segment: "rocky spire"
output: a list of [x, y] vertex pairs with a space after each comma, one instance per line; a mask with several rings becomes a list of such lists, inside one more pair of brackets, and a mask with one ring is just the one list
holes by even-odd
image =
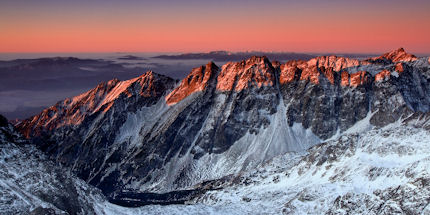
[[259, 88], [265, 86], [275, 86], [275, 70], [270, 62], [267, 57], [263, 56], [263, 57], [254, 56], [245, 61], [237, 62], [230, 62], [224, 65], [218, 77], [217, 84], [217, 90], [222, 91], [233, 91], [231, 90], [240, 91], [254, 87]]
[[219, 69], [214, 62], [210, 62], [205, 66], [201, 66], [197, 68], [194, 68], [188, 76], [182, 80], [181, 84], [168, 95], [167, 95], [165, 99], [167, 104], [170, 105], [174, 104], [182, 100], [193, 93], [197, 92], [202, 91], [207, 88], [209, 82], [212, 78], [216, 77], [216, 74]]
[[389, 60], [393, 62], [394, 62], [407, 61], [405, 62], [413, 61], [417, 60], [417, 57], [414, 55], [407, 53], [403, 48], [399, 48], [399, 49], [391, 51], [373, 59], [374, 60]]

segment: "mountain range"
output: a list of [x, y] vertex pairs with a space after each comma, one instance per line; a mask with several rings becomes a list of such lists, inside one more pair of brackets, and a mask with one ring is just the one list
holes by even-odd
[[[192, 203], [197, 209], [206, 210], [206, 205], [226, 204], [227, 213], [246, 211], [240, 204], [253, 205], [251, 210], [259, 210], [263, 213], [317, 213], [323, 211], [328, 214], [361, 213], [428, 212], [430, 173], [423, 167], [430, 164], [427, 151], [430, 123], [430, 58], [418, 58], [401, 48], [376, 57], [360, 60], [334, 56], [322, 56], [304, 60], [293, 60], [282, 63], [257, 56], [238, 62], [229, 62], [221, 66], [211, 62], [194, 69], [181, 81], [149, 71], [133, 79], [122, 81], [115, 79], [101, 83], [94, 88], [80, 95], [60, 101], [36, 115], [14, 125], [16, 129], [51, 160], [102, 192], [111, 203], [127, 206], [140, 206], [149, 204]], [[354, 192], [354, 170], [363, 181]], [[398, 177], [398, 181], [384, 185], [375, 181], [393, 178]], [[416, 193], [416, 199], [405, 194], [395, 196], [395, 192]], [[161, 214], [177, 207], [157, 208]], [[364, 201], [380, 202], [379, 207]], [[266, 205], [273, 200], [277, 206]], [[286, 192], [293, 188], [299, 192]]]
[[[203, 59], [209, 59], [215, 61], [225, 62], [230, 61], [240, 61], [249, 58], [253, 56], [265, 56], [273, 60], [281, 61], [290, 60], [309, 60], [318, 56], [318, 55], [314, 54], [310, 54], [289, 52], [274, 52], [252, 51], [240, 52], [218, 51], [212, 51], [205, 53], [185, 53], [181, 54], [161, 55], [154, 56], [153, 58], [175, 60]], [[345, 57], [358, 58], [365, 58], [374, 55], [370, 54], [339, 54]]]

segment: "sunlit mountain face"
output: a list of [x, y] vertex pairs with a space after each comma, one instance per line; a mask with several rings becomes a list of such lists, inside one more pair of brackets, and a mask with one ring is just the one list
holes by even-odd
[[430, 214], [430, 29], [425, 27], [430, 19], [430, 2], [422, 0], [401, 1], [367, 0], [358, 2], [330, 0], [286, 1], [277, 0], [257, 1], [197, 0], [171, 1], [65, 1], [43, 0], [31, 2], [4, 0], [0, 5], [0, 214], [331, 214]]
[[[318, 55], [287, 52], [262, 52], [255, 51], [239, 52], [213, 51], [201, 53], [114, 53], [8, 53], [0, 54], [0, 72], [4, 75], [0, 82], [0, 97], [3, 102], [0, 106], [0, 113], [13, 120], [21, 120], [36, 114], [50, 105], [62, 99], [86, 92], [102, 81], [108, 81], [112, 79], [127, 80], [136, 77], [149, 70], [180, 80], [188, 75], [190, 68], [198, 67], [210, 61], [222, 65], [230, 61], [236, 61], [245, 60], [253, 56], [266, 56], [272, 60], [283, 62], [291, 60], [308, 60]], [[362, 59], [377, 55], [369, 54], [339, 54], [339, 56], [352, 57]]]

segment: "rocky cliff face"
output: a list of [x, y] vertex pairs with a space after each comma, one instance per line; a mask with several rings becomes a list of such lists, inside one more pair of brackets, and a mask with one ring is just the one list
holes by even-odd
[[430, 72], [428, 59], [419, 59], [399, 49], [376, 58], [361, 61], [333, 56], [318, 57], [307, 61], [290, 61], [284, 64], [269, 61], [266, 57], [253, 57], [245, 61], [228, 63], [219, 68], [213, 63], [194, 69], [178, 86], [172, 79], [152, 73], [147, 73], [135, 79], [124, 81], [113, 80], [102, 84], [82, 95], [62, 101], [18, 125], [20, 131], [35, 142], [54, 159], [71, 168], [83, 179], [100, 188], [113, 199], [117, 193], [124, 190], [139, 191], [167, 191], [189, 187], [205, 180], [218, 178], [252, 168], [277, 155], [287, 152], [302, 151], [324, 140], [338, 136], [362, 121], [369, 121], [368, 126], [383, 126], [414, 114], [418, 116], [430, 110]]

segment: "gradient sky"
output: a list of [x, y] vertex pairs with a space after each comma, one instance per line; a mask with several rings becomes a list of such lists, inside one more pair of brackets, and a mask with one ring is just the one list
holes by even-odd
[[169, 1], [161, 0], [154, 1], [118, 0], [0, 0], [0, 52], [186, 52], [221, 50], [239, 51], [250, 50], [273, 51], [318, 52], [356, 52], [379, 53], [402, 47], [413, 53], [430, 53], [430, 0], [365, 0], [357, 1], [335, 0], [304, 0], [300, 1], [286, 0], [210, 0], [173, 0]]

